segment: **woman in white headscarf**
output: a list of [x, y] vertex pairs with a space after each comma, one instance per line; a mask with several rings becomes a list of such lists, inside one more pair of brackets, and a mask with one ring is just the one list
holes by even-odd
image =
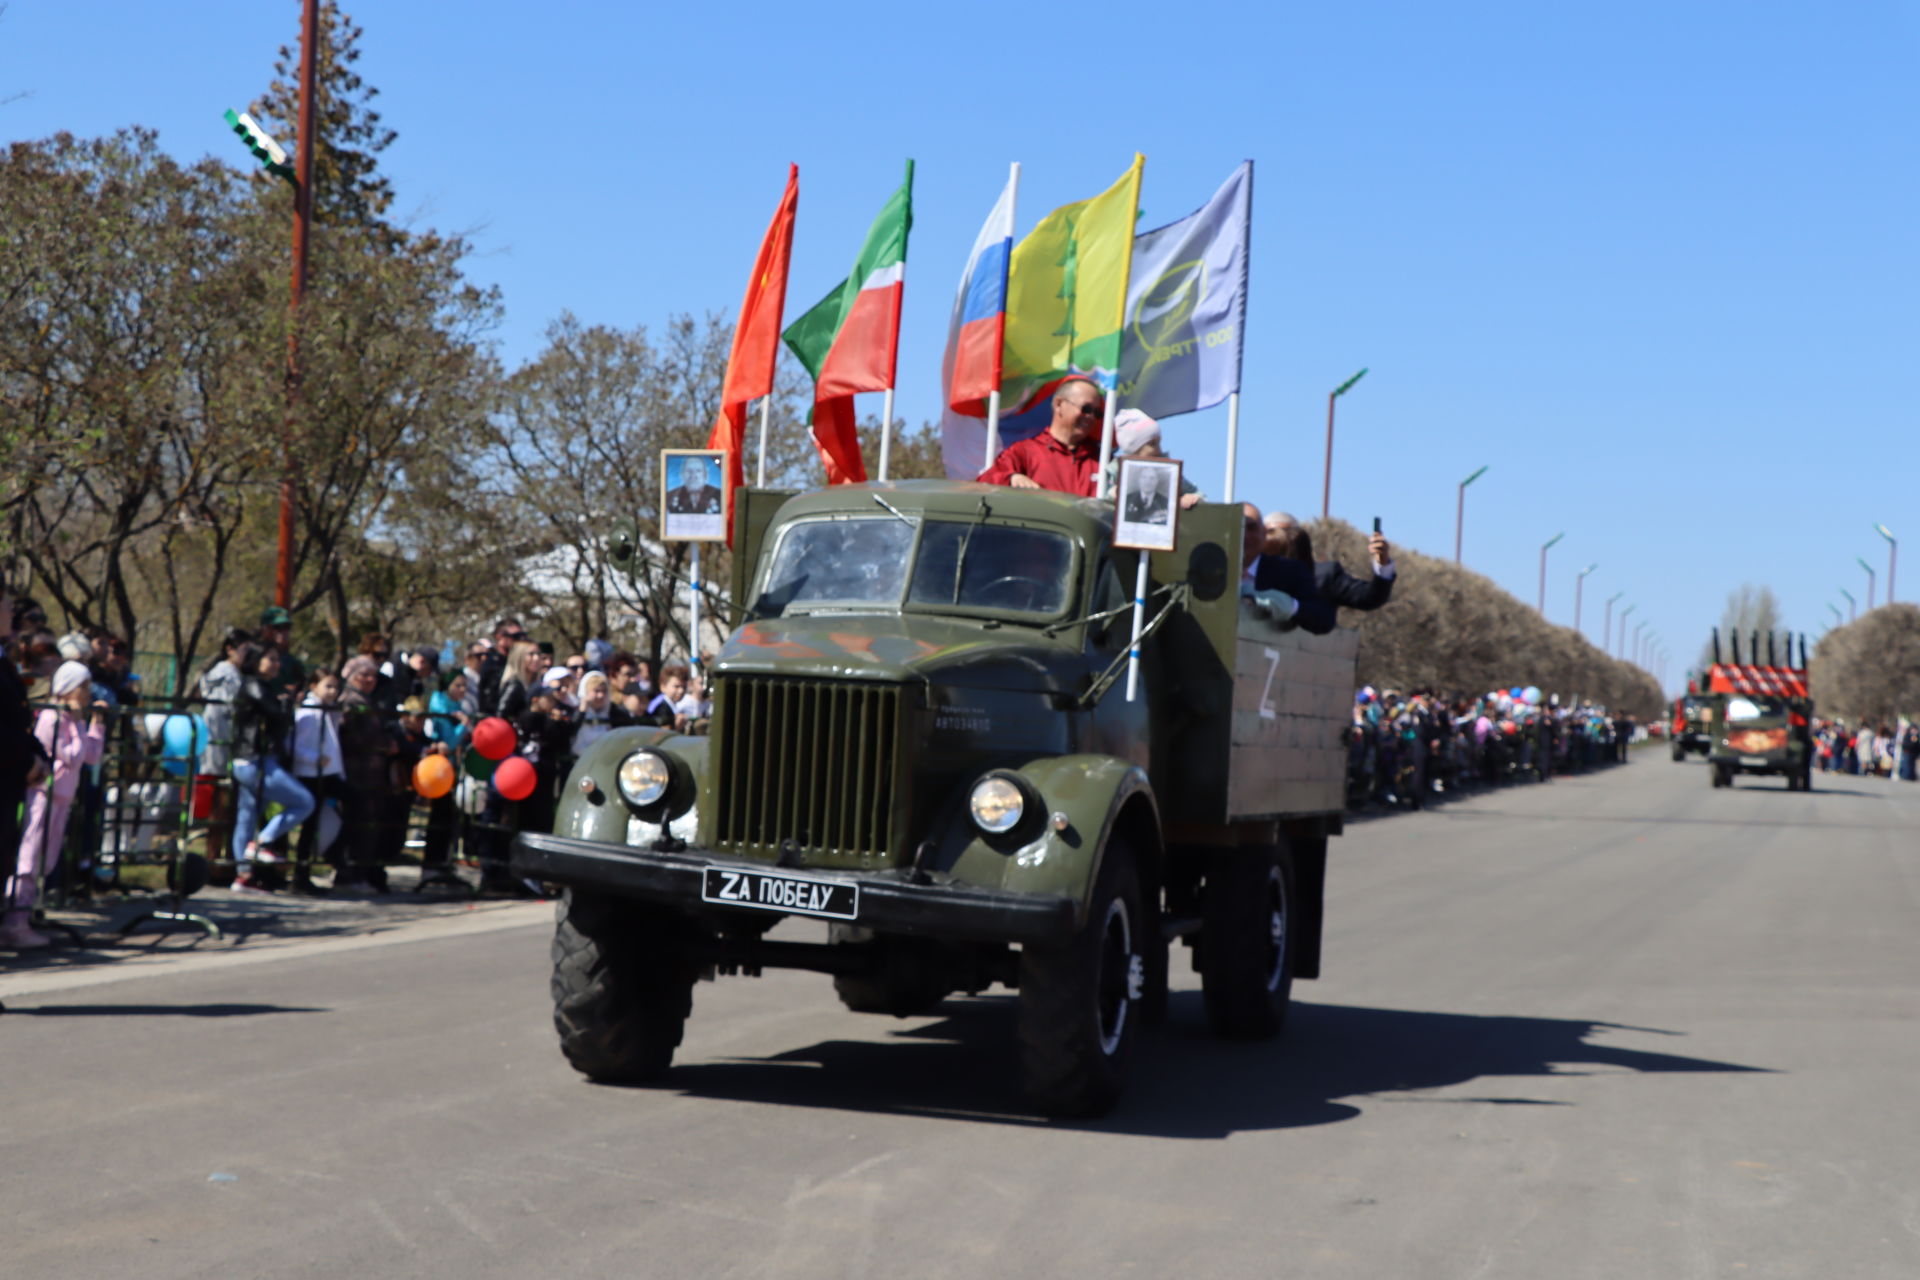
[[15, 872], [9, 883], [5, 919], [0, 921], [0, 946], [23, 949], [46, 946], [49, 939], [30, 928], [30, 916], [37, 899], [40, 880], [58, 859], [83, 769], [102, 760], [105, 741], [104, 704], [93, 701], [91, 672], [83, 662], [66, 661], [54, 672], [51, 691], [58, 705], [41, 710], [33, 731], [52, 762], [51, 783], [28, 794], [26, 825], [17, 854]]

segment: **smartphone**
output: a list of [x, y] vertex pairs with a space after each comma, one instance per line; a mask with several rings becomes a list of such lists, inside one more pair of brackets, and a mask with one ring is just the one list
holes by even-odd
[[1381, 518], [1377, 515], [1373, 517], [1372, 532], [1379, 535], [1382, 531]]

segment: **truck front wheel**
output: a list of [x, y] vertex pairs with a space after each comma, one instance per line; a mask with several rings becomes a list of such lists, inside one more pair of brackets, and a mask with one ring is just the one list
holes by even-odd
[[1118, 834], [1110, 838], [1084, 926], [1076, 937], [1061, 945], [1025, 945], [1020, 955], [1018, 1031], [1025, 1093], [1046, 1114], [1062, 1117], [1091, 1117], [1109, 1111], [1122, 1092], [1140, 1021], [1139, 1004], [1145, 977], [1143, 916], [1133, 853]]
[[686, 926], [679, 917], [659, 907], [613, 901], [569, 890], [558, 905], [552, 956], [551, 996], [563, 1055], [575, 1069], [596, 1082], [627, 1083], [654, 1080], [666, 1071], [683, 1034], [697, 971], [679, 944]]
[[1203, 893], [1203, 924], [1199, 956], [1204, 1000], [1210, 1026], [1216, 1035], [1247, 1039], [1267, 1039], [1282, 1031], [1289, 1007], [1292, 981], [1293, 897], [1294, 879], [1291, 860], [1284, 848], [1216, 853]]

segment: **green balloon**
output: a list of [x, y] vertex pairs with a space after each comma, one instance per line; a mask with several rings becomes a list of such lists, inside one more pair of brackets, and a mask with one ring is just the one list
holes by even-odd
[[476, 750], [469, 748], [463, 752], [463, 769], [468, 776], [481, 781], [489, 781], [499, 763], [488, 759]]

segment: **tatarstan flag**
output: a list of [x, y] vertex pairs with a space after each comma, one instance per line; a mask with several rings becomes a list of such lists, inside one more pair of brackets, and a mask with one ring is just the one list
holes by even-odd
[[891, 196], [870, 228], [850, 276], [785, 331], [785, 343], [816, 380], [812, 432], [826, 469], [829, 484], [860, 482], [867, 478], [858, 440], [853, 398], [855, 393], [886, 390], [894, 386], [906, 254], [910, 228], [913, 161], [908, 161], [903, 186]]
[[731, 546], [733, 489], [744, 482], [743, 456], [745, 451], [747, 407], [750, 400], [771, 394], [797, 206], [798, 182], [796, 165], [791, 165], [788, 183], [760, 247], [736, 323], [718, 417], [712, 429], [707, 448], [728, 450], [727, 502], [728, 516], [728, 541]]

